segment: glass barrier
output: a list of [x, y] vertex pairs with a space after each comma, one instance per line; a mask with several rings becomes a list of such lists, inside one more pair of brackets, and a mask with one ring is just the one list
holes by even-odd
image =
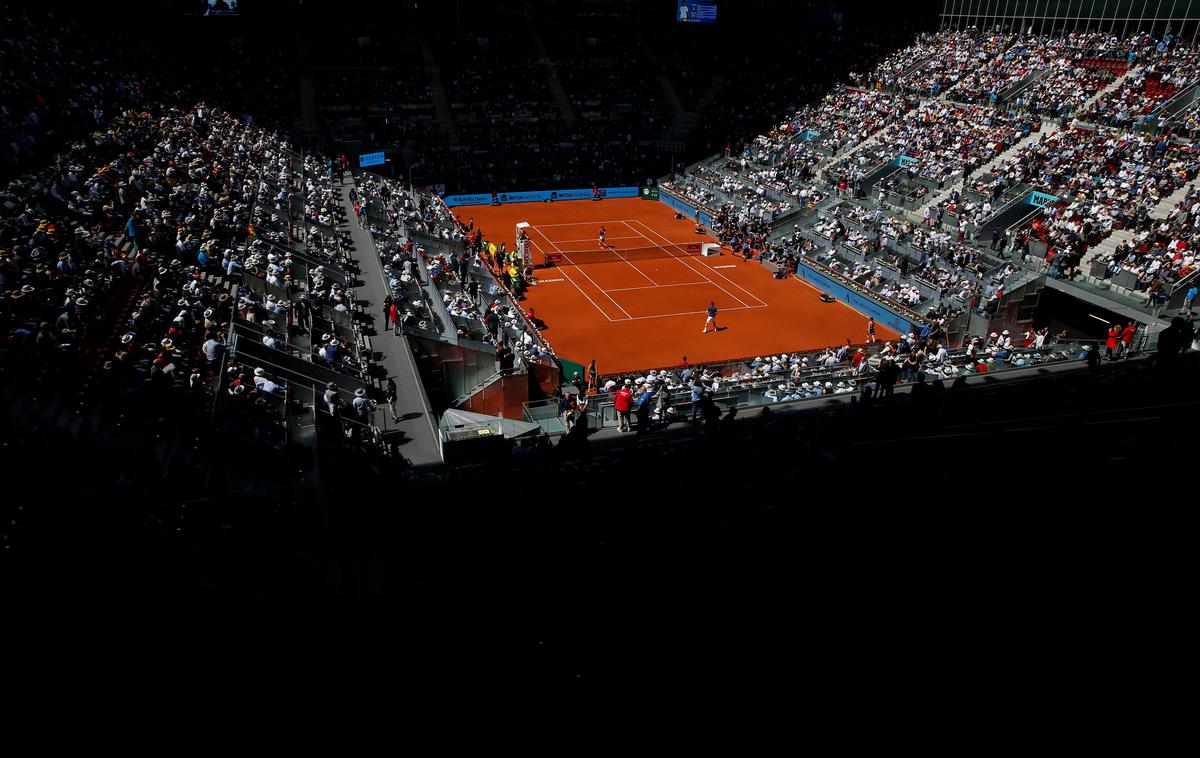
[[[713, 399], [723, 413], [731, 407], [742, 409], [771, 405], [790, 404], [829, 397], [861, 395], [864, 388], [875, 380], [873, 371], [856, 374], [843, 369], [836, 372], [812, 372], [799, 381], [780, 375], [760, 383], [719, 389]], [[1084, 345], [1097, 344], [1103, 356], [1103, 341], [1082, 340], [1062, 342], [1041, 349], [1015, 348], [1002, 360], [985, 355], [986, 372], [977, 372], [962, 350], [952, 353], [942, 365], [927, 363], [907, 377], [903, 371], [893, 387], [899, 391], [916, 384], [918, 373], [923, 373], [927, 382], [941, 381], [950, 382], [960, 376], [968, 378], [1010, 372], [1016, 370], [1083, 360], [1087, 354], [1083, 349]], [[601, 395], [593, 398], [588, 414], [590, 421], [602, 428], [617, 428], [619, 420], [610, 395]], [[672, 392], [667, 423], [692, 418], [694, 407], [688, 390]], [[540, 415], [557, 416], [557, 400], [548, 400], [536, 409], [534, 404], [526, 404], [526, 419], [542, 426]], [[1140, 331], [1130, 351], [1130, 356], [1141, 354], [1153, 349], [1157, 335], [1145, 335]], [[653, 409], [657, 402], [653, 396], [648, 401]], [[542, 431], [552, 433], [545, 424]], [[818, 384], [822, 389], [821, 394], [816, 394]], [[565, 430], [560, 418], [558, 428]], [[631, 416], [631, 423], [635, 422], [636, 413]]]

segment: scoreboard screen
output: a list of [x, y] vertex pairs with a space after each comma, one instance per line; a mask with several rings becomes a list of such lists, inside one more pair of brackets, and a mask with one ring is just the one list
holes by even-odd
[[717, 22], [717, 5], [709, 2], [693, 2], [689, 0], [677, 0], [676, 19], [678, 23], [693, 23], [712, 24]]

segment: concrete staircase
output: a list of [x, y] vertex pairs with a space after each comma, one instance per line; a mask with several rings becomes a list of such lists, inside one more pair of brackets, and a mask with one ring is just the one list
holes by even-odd
[[[1132, 67], [1124, 74], [1116, 79], [1107, 86], [1103, 88], [1081, 105], [1076, 111], [1076, 113], [1086, 114], [1088, 108], [1102, 97], [1114, 91], [1123, 85], [1125, 81], [1140, 70], [1138, 67]], [[1082, 122], [1082, 119], [1077, 118], [1073, 120]]]
[[[860, 143], [850, 148], [840, 151], [834, 155], [820, 160], [815, 168], [818, 173], [831, 165], [845, 161], [866, 147], [874, 143], [880, 133], [876, 132]], [[918, 107], [905, 114], [905, 118], [916, 119], [938, 100], [922, 98], [919, 103]]]
[[567, 125], [572, 125], [575, 121], [575, 116], [570, 99], [557, 75], [554, 62], [550, 59], [542, 38], [536, 26], [531, 24], [527, 26], [538, 59], [546, 68], [547, 83], [555, 99], [562, 118]]
[[[1082, 257], [1079, 269], [1086, 272], [1093, 261], [1106, 257], [1112, 253], [1119, 245], [1134, 238], [1136, 234], [1134, 230], [1122, 229], [1115, 232], [1098, 245], [1091, 249]], [[1183, 185], [1173, 193], [1161, 201], [1156, 209], [1157, 213], [1154, 217], [1157, 221], [1165, 220], [1166, 216], [1183, 200], [1194, 185]], [[1127, 289], [1113, 284], [1107, 280], [1099, 279], [1084, 274], [1084, 280], [1101, 287], [1108, 287], [1113, 291], [1132, 297], [1138, 297]]]
[[[1079, 270], [1086, 271], [1093, 261], [1111, 254], [1118, 246], [1132, 239], [1137, 233], [1131, 229], [1122, 229], [1113, 232], [1110, 236], [1094, 247], [1088, 250], [1081, 259]], [[1096, 280], [1092, 283], [1100, 284], [1102, 280]], [[1085, 279], [1091, 279], [1085, 275]]]
[[724, 76], [716, 76], [710, 86], [702, 95], [696, 107], [696, 112], [702, 115], [718, 96], [728, 81]]
[[315, 86], [311, 76], [304, 76], [299, 78], [300, 101], [301, 107], [301, 126], [303, 131], [310, 135], [316, 135], [320, 133], [320, 125], [317, 113]]
[[422, 42], [422, 58], [429, 80], [434, 104], [436, 121], [444, 134], [451, 135], [455, 133], [454, 121], [445, 89], [440, 77], [440, 70], [433, 53], [432, 48], [428, 42]]
[[[671, 81], [663, 73], [657, 73], [655, 78], [663, 92], [667, 101], [671, 106], [674, 115], [676, 119], [682, 114], [686, 112], [683, 104]], [[658, 62], [658, 57], [654, 49], [641, 31], [635, 27], [634, 36], [643, 56], [650, 61]]]
[[674, 113], [677, 118], [681, 115], [686, 112], [682, 102], [677, 93], [672, 83], [665, 74], [659, 73], [655, 77], [661, 88]]
[[1162, 199], [1156, 209], [1157, 214], [1153, 217], [1158, 220], [1165, 220], [1170, 213], [1186, 198], [1190, 190], [1194, 188], [1195, 183], [1183, 185], [1168, 196]]
[[[1007, 159], [1015, 155], [1027, 145], [1038, 140], [1043, 132], [1032, 132], [1023, 138], [973, 173], [976, 176], [993, 172], [996, 168]], [[950, 196], [954, 189], [962, 186], [957, 180], [951, 180], [946, 187], [930, 195], [926, 202], [918, 206], [912, 211], [907, 212], [907, 217], [919, 223], [923, 218], [921, 211], [925, 206], [936, 207]]]

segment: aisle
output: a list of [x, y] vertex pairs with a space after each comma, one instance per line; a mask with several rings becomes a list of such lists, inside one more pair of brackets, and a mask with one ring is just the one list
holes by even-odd
[[[384, 368], [397, 384], [397, 412], [401, 420], [393, 423], [386, 407], [381, 408], [384, 418], [383, 426], [390, 432], [398, 430], [404, 434], [399, 443], [399, 452], [415, 467], [440, 465], [442, 461], [436, 419], [425, 395], [409, 341], [406, 336], [395, 336], [390, 330], [384, 329], [382, 305], [387, 293], [386, 284], [370, 233], [351, 220], [344, 227], [352, 241], [350, 252], [359, 265], [362, 281], [355, 289], [356, 301], [361, 303], [366, 316], [374, 326], [370, 337], [372, 349], [379, 358], [375, 362]], [[347, 219], [355, 219], [353, 207], [348, 194], [353, 185], [348, 176], [347, 183], [338, 188]]]

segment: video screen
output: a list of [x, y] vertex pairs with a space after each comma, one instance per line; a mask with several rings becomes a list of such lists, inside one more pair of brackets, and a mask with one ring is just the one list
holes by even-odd
[[238, 0], [197, 0], [198, 9], [197, 11], [200, 15], [209, 16], [234, 16], [239, 15], [239, 4]]
[[680, 23], [694, 23], [711, 24], [716, 23], [717, 15], [717, 5], [712, 3], [698, 2], [692, 2], [688, 0], [677, 0], [676, 20]]

